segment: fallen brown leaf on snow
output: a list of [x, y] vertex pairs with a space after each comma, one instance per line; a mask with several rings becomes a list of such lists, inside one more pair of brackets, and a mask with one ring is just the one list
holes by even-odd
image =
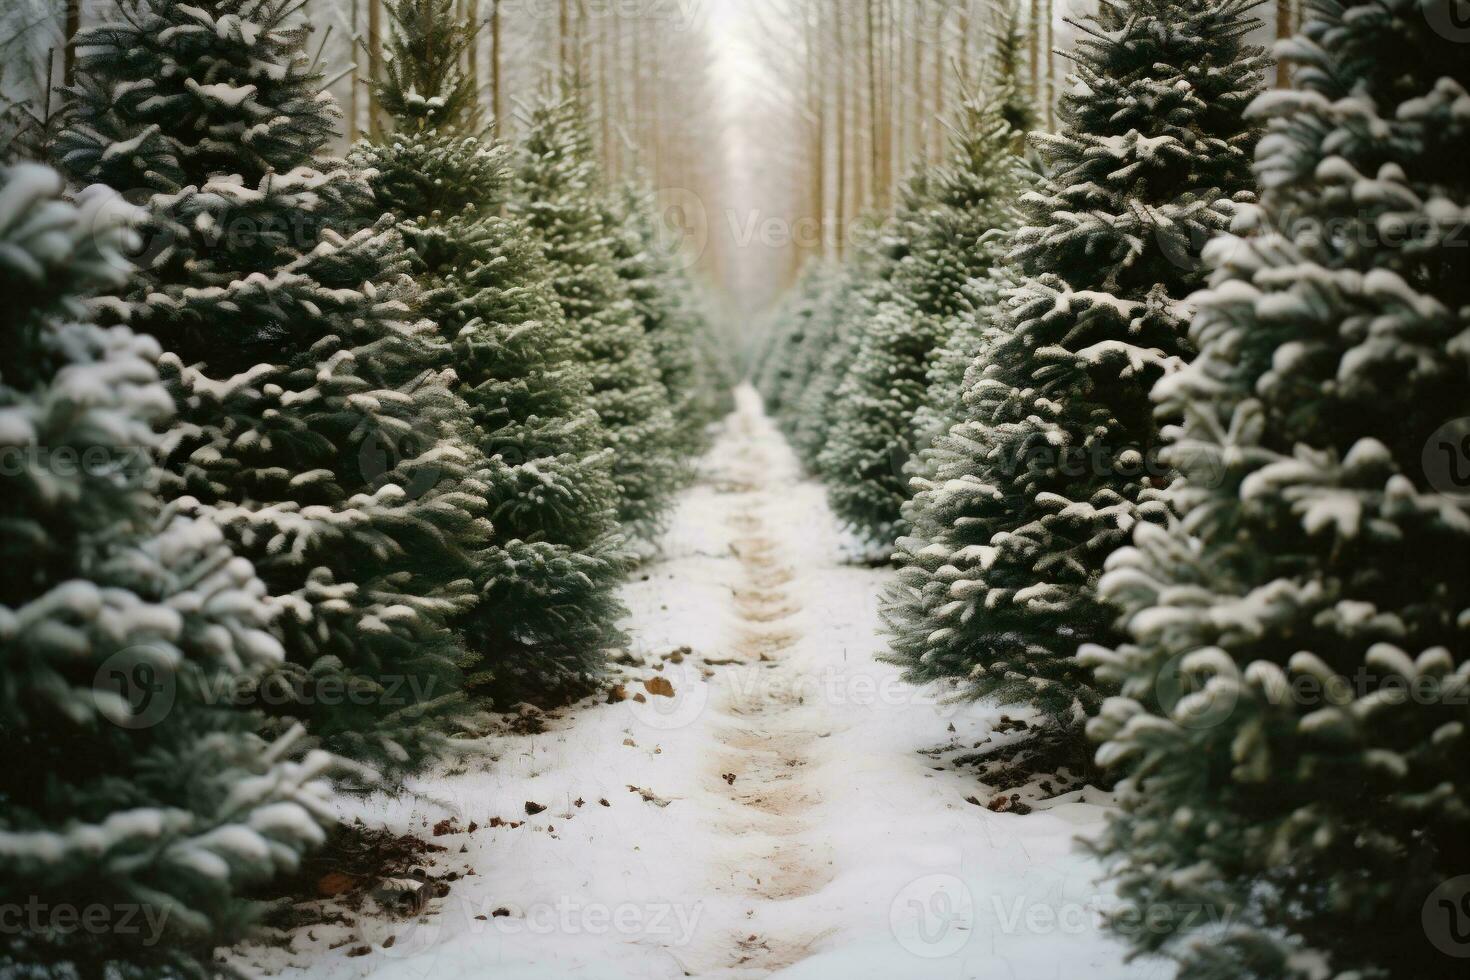
[[353, 877], [343, 873], [333, 871], [320, 878], [317, 884], [317, 892], [324, 897], [334, 897], [344, 894], [352, 889], [357, 882]]

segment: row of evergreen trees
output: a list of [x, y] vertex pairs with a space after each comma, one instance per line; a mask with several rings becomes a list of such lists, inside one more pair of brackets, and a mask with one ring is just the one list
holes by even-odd
[[[391, 60], [379, 97], [397, 123], [382, 141], [330, 156], [338, 121], [294, 0], [121, 0], [115, 18], [76, 37], [76, 85], [39, 151], [51, 165], [10, 159], [0, 166], [0, 281], [11, 298], [0, 318], [0, 448], [6, 452], [0, 611], [0, 731], [9, 761], [0, 780], [0, 900], [42, 912], [0, 941], [0, 972], [52, 975], [207, 975], [214, 947], [237, 938], [253, 918], [244, 891], [291, 867], [323, 837], [331, 782], [391, 779], [424, 766], [489, 708], [568, 701], [593, 689], [620, 634], [618, 589], [687, 474], [731, 388], [693, 284], [660, 241], [645, 193], [604, 187], [576, 91], [544, 94], [514, 150], [490, 137], [460, 57], [473, 34], [447, 0], [401, 0], [392, 6]], [[101, 906], [113, 917], [101, 929], [59, 927], [52, 911]], [[131, 906], [134, 919], [160, 928], [112, 928]]]
[[[1089, 753], [1118, 779], [1121, 813], [1097, 846], [1125, 901], [1113, 924], [1140, 952], [1172, 956], [1185, 977], [1460, 976], [1470, 909], [1470, 699], [1470, 441], [1470, 252], [1463, 237], [1470, 208], [1470, 68], [1448, 4], [1434, 0], [1316, 0], [1300, 33], [1277, 52], [1293, 66], [1295, 88], [1260, 95], [1264, 55], [1246, 40], [1256, 26], [1250, 0], [1115, 0], [1081, 23], [1058, 133], [1032, 135], [1032, 165], [955, 161], [1020, 214], [970, 196], [971, 233], [945, 238], [947, 171], [919, 175], [883, 238], [844, 267], [813, 269], [782, 313], [757, 381], [800, 454], [829, 483], [834, 510], [875, 543], [892, 545], [900, 573], [885, 602], [893, 658], [914, 682], [949, 681], [965, 695], [1032, 704], [1049, 723], [1037, 737]], [[947, 329], [923, 314], [946, 312], [910, 274], [948, 262], [968, 276]]]

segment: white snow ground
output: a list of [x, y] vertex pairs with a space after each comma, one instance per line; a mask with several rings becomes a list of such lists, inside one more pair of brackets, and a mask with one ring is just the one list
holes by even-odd
[[[495, 736], [484, 743], [492, 759], [415, 783], [415, 794], [344, 802], [344, 815], [421, 836], [449, 817], [460, 832], [432, 838], [446, 847], [433, 871], [466, 873], [416, 921], [372, 916], [299, 931], [286, 948], [250, 947], [233, 956], [246, 972], [290, 977], [538, 980], [703, 977], [799, 980], [920, 980], [1165, 977], [1164, 963], [1124, 963], [1124, 947], [1099, 927], [1097, 909], [1109, 901], [1096, 864], [1077, 850], [1075, 837], [1095, 832], [1106, 815], [1106, 797], [1091, 791], [1070, 794], [1025, 816], [992, 812], [965, 799], [989, 800], [985, 786], [920, 751], [968, 748], [990, 735], [997, 709], [943, 704], [898, 682], [896, 669], [879, 663], [878, 598], [891, 573], [845, 562], [849, 551], [816, 485], [801, 478], [794, 458], [747, 388], [695, 486], [683, 496], [657, 561], [626, 591], [633, 642], [624, 690], [646, 700], [588, 704], [546, 718], [544, 734]], [[642, 682], [662, 677], [672, 684], [673, 698], [649, 694]], [[521, 826], [487, 826], [496, 816]], [[528, 817], [528, 801], [547, 808]]]

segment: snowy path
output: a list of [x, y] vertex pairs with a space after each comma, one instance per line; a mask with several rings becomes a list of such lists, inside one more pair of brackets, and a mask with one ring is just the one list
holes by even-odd
[[878, 597], [890, 573], [843, 563], [843, 541], [815, 484], [801, 481], [796, 463], [748, 390], [665, 536], [664, 553], [627, 591], [634, 644], [620, 669], [627, 699], [548, 716], [540, 734], [508, 734], [485, 741], [493, 760], [417, 783], [417, 796], [360, 801], [348, 814], [423, 836], [440, 824], [438, 873], [457, 876], [423, 919], [405, 922], [368, 915], [294, 935], [290, 949], [251, 949], [239, 960], [248, 970], [300, 977], [471, 978], [762, 978], [848, 980], [1168, 976], [1163, 964], [1122, 964], [1123, 948], [1097, 928], [1097, 867], [1076, 852], [1073, 839], [1098, 828], [1106, 810], [1074, 794], [1026, 816], [995, 813], [965, 800], [991, 798], [972, 776], [946, 763], [991, 736], [997, 710], [942, 705], [899, 682], [894, 669], [876, 662]]

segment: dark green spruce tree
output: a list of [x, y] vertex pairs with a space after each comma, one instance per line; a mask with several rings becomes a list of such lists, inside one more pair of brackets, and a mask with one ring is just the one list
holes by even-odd
[[826, 441], [835, 407], [832, 397], [851, 360], [855, 345], [850, 342], [864, 325], [859, 311], [868, 308], [870, 296], [862, 286], [889, 264], [876, 248], [865, 247], [839, 265], [817, 273], [819, 280], [813, 283], [808, 316], [810, 320], [799, 348], [792, 353], [790, 363], [795, 366], [784, 388], [780, 418], [783, 430], [806, 467], [816, 473], [818, 459]]
[[615, 624], [623, 611], [615, 592], [625, 572], [606, 434], [592, 409], [590, 386], [571, 325], [561, 313], [538, 242], [521, 221], [501, 216], [508, 184], [507, 151], [485, 135], [476, 97], [460, 58], [473, 39], [473, 29], [455, 19], [452, 0], [400, 0], [388, 8], [393, 27], [386, 80], [379, 87], [380, 103], [392, 116], [395, 130], [380, 143], [359, 145], [352, 162], [372, 171], [378, 206], [392, 212], [418, 260], [416, 271], [423, 289], [419, 310], [439, 327], [443, 342], [452, 349], [458, 392], [470, 408], [475, 446], [488, 460], [486, 499], [494, 530], [476, 577], [480, 602], [456, 621], [466, 637], [470, 691], [503, 707], [525, 700], [546, 703], [583, 693], [602, 671], [606, 649], [622, 640]]
[[766, 322], [766, 335], [752, 373], [753, 385], [762, 397], [765, 411], [780, 423], [789, 419], [788, 399], [793, 401], [812, 376], [814, 368], [813, 362], [830, 346], [831, 337], [817, 335], [830, 318], [831, 304], [822, 302], [831, 296], [833, 283], [840, 277], [842, 267], [834, 262], [820, 261], [807, 264], [795, 285], [772, 312]]
[[617, 228], [609, 224], [604, 189], [582, 100], [574, 91], [546, 96], [529, 110], [518, 158], [512, 210], [544, 243], [557, 299], [572, 327], [581, 356], [591, 378], [593, 406], [608, 435], [613, 453], [613, 473], [618, 492], [618, 518], [632, 531], [645, 539], [657, 528], [680, 482], [675, 425], [650, 341], [633, 300], [616, 267]]
[[627, 184], [612, 198], [609, 224], [619, 232], [614, 239], [614, 253], [618, 269], [648, 336], [661, 382], [668, 394], [675, 427], [674, 451], [685, 464], [708, 448], [708, 428], [731, 408], [729, 378], [721, 367], [712, 324], [697, 299], [696, 288], [685, 266], [696, 257], [683, 251], [680, 236], [661, 237], [652, 194], [636, 184]]
[[845, 379], [835, 392], [837, 417], [818, 465], [830, 479], [829, 495], [835, 514], [875, 542], [891, 543], [908, 493], [907, 467], [921, 440], [914, 419], [925, 400], [936, 355], [951, 338], [957, 320], [972, 307], [966, 291], [972, 280], [988, 275], [1003, 256], [1019, 217], [1015, 208], [1024, 188], [1014, 150], [1018, 141], [1003, 113], [1005, 101], [970, 97], [952, 131], [948, 156], [927, 176], [924, 195], [908, 205], [915, 215], [907, 252], [891, 272], [889, 296], [874, 308]]
[[162, 342], [162, 370], [181, 411], [165, 455], [165, 489], [176, 512], [196, 515], [220, 527], [288, 608], [279, 623], [288, 661], [256, 694], [280, 717], [304, 719], [313, 735], [341, 754], [392, 769], [415, 767], [462, 723], [461, 646], [449, 623], [476, 601], [471, 577], [486, 535], [484, 463], [462, 437], [467, 407], [449, 388], [449, 352], [432, 324], [415, 319], [409, 255], [389, 218], [355, 228], [352, 217], [369, 211], [371, 191], [360, 172], [324, 154], [339, 115], [306, 51], [308, 29], [291, 0], [122, 0], [119, 17], [78, 36], [77, 88], [55, 152], [77, 183], [103, 182], [140, 201], [148, 209], [142, 275], [114, 306], [115, 314]]
[[[1102, 580], [1103, 595], [1126, 610], [1126, 641], [1085, 655], [1122, 692], [1091, 725], [1103, 761], [1117, 768], [1123, 813], [1100, 844], [1124, 900], [1116, 925], [1139, 951], [1171, 956], [1185, 978], [1463, 978], [1470, 935], [1470, 567], [1470, 258], [1464, 219], [1470, 211], [1470, 60], [1449, 19], [1452, 7], [1399, 0], [1314, 3], [1301, 34], [1284, 45], [1298, 88], [1263, 95], [1252, 111], [1269, 125], [1256, 160], [1262, 203], [1206, 251], [1214, 270], [1190, 332], [1201, 353], [1190, 367], [1159, 384], [1155, 401], [1173, 419], [1165, 458], [1183, 474], [1172, 495], [1181, 517], [1168, 528], [1142, 527]], [[1163, 929], [1132, 928], [1140, 909], [1162, 910]], [[1184, 912], [1207, 908], [1223, 928]]]
[[[157, 374], [158, 343], [121, 326], [102, 328], [91, 321], [86, 299], [125, 280], [129, 207], [101, 188], [88, 188], [73, 205], [62, 200], [60, 175], [35, 163], [0, 167], [0, 288], [8, 299], [0, 313], [0, 560], [0, 839], [0, 899], [11, 911], [0, 939], [0, 975], [33, 978], [117, 977], [121, 980], [215, 976], [214, 949], [244, 936], [257, 911], [244, 893], [296, 867], [303, 852], [326, 839], [328, 755], [299, 753], [299, 728], [270, 745], [255, 733], [260, 719], [231, 698], [284, 657], [270, 626], [282, 608], [210, 522], [164, 515], [154, 491], [154, 462], [175, 407]], [[73, 909], [70, 925], [53, 913]]]
[[1075, 78], [1060, 102], [1061, 132], [1036, 138], [1046, 180], [1023, 201], [1030, 224], [1016, 234], [1011, 259], [1017, 284], [998, 321], [1000, 334], [969, 373], [963, 416], [935, 445], [908, 515], [913, 532], [899, 543], [900, 578], [886, 601], [895, 661], [915, 683], [953, 678], [972, 696], [1033, 705], [1052, 719], [1064, 743], [1084, 745], [1078, 715], [1094, 713], [1108, 691], [1076, 657], [1079, 645], [1116, 638], [1117, 611], [1096, 592], [1104, 561], [1138, 523], [1167, 517], [1160, 494], [1170, 474], [1155, 464], [1160, 432], [1149, 395], [1154, 382], [1192, 357], [1186, 298], [1204, 281], [1198, 254], [1208, 236], [1223, 229], [1253, 184], [1250, 161], [1257, 134], [1244, 112], [1261, 85], [1263, 53], [1245, 39], [1256, 25], [1250, 0], [1132, 0], [1107, 5], [1079, 25]]
[[782, 349], [771, 348], [765, 362], [777, 420], [807, 469], [822, 477], [820, 456], [843, 409], [835, 398], [836, 389], [844, 382], [877, 307], [892, 297], [892, 277], [900, 261], [908, 255], [928, 192], [925, 171], [918, 167], [904, 185], [898, 212], [877, 227], [865, 220], [844, 232], [854, 238], [854, 251], [843, 263], [831, 265], [829, 273], [818, 269], [809, 282], [810, 296], [798, 292], [786, 310], [778, 311], [776, 330], [772, 336]]
[[[933, 476], [928, 450], [963, 414], [963, 392], [968, 371], [982, 367], [978, 363], [1000, 335], [1000, 309], [1008, 290], [1014, 287], [1009, 264], [998, 260], [961, 287], [962, 309], [941, 327], [943, 338], [929, 359], [926, 393], [911, 422], [917, 454], [909, 460], [909, 475], [924, 478]], [[984, 95], [1004, 119], [1015, 153], [1022, 154], [1037, 117], [1021, 79], [1026, 38], [1020, 27], [1019, 5], [1012, 3], [1002, 10], [994, 37]], [[1018, 198], [1036, 179], [1030, 158], [1012, 165], [1019, 169], [1004, 175], [1013, 185]], [[965, 145], [981, 150], [971, 139]]]

